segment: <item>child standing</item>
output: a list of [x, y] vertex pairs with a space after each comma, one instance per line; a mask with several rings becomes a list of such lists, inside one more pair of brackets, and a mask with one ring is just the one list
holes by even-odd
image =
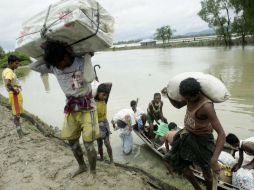
[[113, 163], [113, 157], [112, 150], [109, 139], [109, 135], [111, 134], [109, 126], [109, 123], [107, 119], [107, 103], [110, 91], [111, 91], [112, 83], [103, 83], [99, 85], [97, 90], [97, 94], [95, 98], [96, 102], [96, 106], [98, 115], [98, 119], [100, 131], [100, 138], [97, 139], [98, 148], [99, 156], [100, 154], [100, 159], [103, 160], [103, 141], [107, 149], [107, 153], [108, 153], [110, 159], [110, 163]]
[[13, 115], [14, 117], [14, 122], [19, 138], [22, 138], [25, 134], [22, 130], [20, 122], [20, 116], [23, 112], [23, 97], [21, 91], [21, 87], [18, 82], [17, 77], [14, 71], [15, 70], [18, 68], [20, 60], [19, 59], [19, 58], [14, 55], [10, 55], [8, 58], [8, 64], [7, 68], [4, 69], [2, 73], [2, 78], [9, 95], [9, 102], [11, 106]]

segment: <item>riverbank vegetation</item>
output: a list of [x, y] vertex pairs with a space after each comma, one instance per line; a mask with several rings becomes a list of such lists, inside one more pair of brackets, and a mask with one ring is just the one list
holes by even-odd
[[22, 53], [15, 51], [11, 51], [6, 53], [0, 45], [0, 68], [5, 68], [7, 65], [8, 60], [8, 56], [12, 54], [17, 56], [20, 60], [20, 66], [23, 66], [27, 65], [31, 63], [31, 59], [27, 56]]
[[[133, 40], [125, 42], [124, 41], [120, 42], [114, 44], [113, 50], [139, 49], [154, 48], [182, 47], [210, 46], [225, 46], [242, 45], [242, 46], [254, 44], [254, 0], [201, 0], [201, 10], [197, 13], [201, 19], [208, 23], [208, 26], [214, 31], [212, 36], [210, 33], [206, 36], [201, 35], [185, 36], [173, 36], [174, 30], [168, 25], [157, 28], [154, 34], [154, 39], [160, 40], [155, 43], [148, 43], [144, 46], [137, 44], [142, 40]], [[127, 45], [131, 43], [135, 43], [137, 45]]]
[[[221, 37], [213, 36], [193, 36], [195, 37], [179, 38], [172, 38], [169, 42], [152, 44], [147, 44], [146, 46], [142, 46], [138, 44], [134, 46], [128, 46], [128, 44], [123, 44], [120, 46], [115, 46], [109, 50], [117, 51], [119, 50], [123, 50], [142, 49], [161, 48], [172, 48], [191, 47], [212, 47], [225, 46], [225, 45]], [[242, 44], [242, 40], [239, 36], [235, 36], [232, 40], [232, 45], [239, 46], [243, 45]], [[247, 36], [246, 35], [245, 40], [248, 45], [254, 45], [254, 36]]]
[[168, 25], [164, 26], [163, 26], [155, 30], [157, 31], [155, 32], [154, 36], [156, 40], [162, 40], [163, 44], [167, 41], [168, 44], [169, 42], [172, 37], [174, 31], [175, 33], [175, 30], [171, 29], [172, 28]]
[[241, 44], [246, 46], [247, 42], [246, 37], [254, 34], [254, 0], [201, 0], [201, 9], [198, 14], [204, 21], [208, 23], [209, 27], [213, 28], [217, 35], [224, 41], [224, 45], [229, 46], [234, 45], [232, 38], [232, 34], [236, 34], [241, 37]]

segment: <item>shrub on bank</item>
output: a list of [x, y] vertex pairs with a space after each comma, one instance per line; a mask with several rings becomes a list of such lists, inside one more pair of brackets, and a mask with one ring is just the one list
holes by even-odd
[[31, 59], [27, 56], [19, 52], [15, 51], [14, 52], [10, 52], [2, 54], [0, 57], [0, 68], [5, 68], [7, 65], [8, 60], [8, 56], [12, 54], [17, 56], [20, 60], [20, 66], [24, 66], [29, 64], [31, 63]]

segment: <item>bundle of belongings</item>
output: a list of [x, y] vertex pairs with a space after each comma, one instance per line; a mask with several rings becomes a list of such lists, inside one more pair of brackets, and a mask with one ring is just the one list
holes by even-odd
[[99, 3], [93, 0], [63, 0], [51, 5], [45, 10], [32, 17], [23, 23], [21, 32], [16, 41], [16, 50], [22, 52], [27, 55], [34, 58], [39, 58], [43, 53], [43, 47], [40, 46], [47, 40], [52, 39], [58, 41], [66, 42], [73, 50], [76, 55], [83, 55], [87, 52], [93, 52], [102, 50], [111, 46], [113, 41], [113, 31], [114, 19]]
[[[200, 83], [202, 91], [206, 96], [214, 102], [217, 103], [226, 101], [230, 96], [230, 94], [223, 82], [214, 76], [209, 74], [207, 74], [200, 72], [185, 72], [177, 75], [170, 79], [166, 88], [167, 90], [167, 95], [172, 99], [178, 101], [182, 101], [183, 97], [180, 95], [179, 88], [181, 82], [189, 77], [194, 78]], [[165, 96], [165, 92], [161, 95]]]
[[[219, 178], [221, 180], [228, 183], [232, 184], [232, 185], [241, 189], [247, 190], [252, 189], [250, 190], [254, 189], [254, 169], [249, 169], [241, 168], [235, 172], [232, 172], [232, 169], [234, 165], [238, 162], [238, 158], [237, 157], [235, 158], [230, 154], [226, 152], [222, 151], [218, 159], [219, 162], [221, 166], [221, 172]], [[245, 155], [245, 157], [243, 161], [243, 163], [249, 162], [249, 157]]]

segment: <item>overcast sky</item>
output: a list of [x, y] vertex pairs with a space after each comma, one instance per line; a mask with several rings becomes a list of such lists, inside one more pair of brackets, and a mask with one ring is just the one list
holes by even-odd
[[[146, 38], [153, 35], [156, 29], [164, 25], [169, 25], [178, 32], [174, 34], [184, 34], [190, 32], [196, 32], [208, 29], [207, 24], [199, 18], [197, 14], [200, 9], [200, 0], [97, 0], [115, 19], [115, 28], [114, 41], [128, 40], [140, 38]], [[52, 3], [57, 2], [57, 0], [0, 0], [0, 45], [6, 50], [13, 50], [15, 45], [15, 40], [19, 33], [22, 22], [39, 12], [45, 9]]]

